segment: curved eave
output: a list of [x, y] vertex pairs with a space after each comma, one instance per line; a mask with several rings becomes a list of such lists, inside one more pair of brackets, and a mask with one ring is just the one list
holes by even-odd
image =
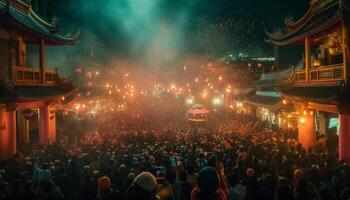
[[301, 18], [294, 22], [291, 17], [286, 17], [284, 21], [284, 23], [286, 27], [287, 30], [292, 31], [298, 29], [298, 27], [301, 27], [305, 25], [312, 17], [312, 16], [317, 14], [318, 13], [328, 9], [330, 7], [337, 5], [339, 5], [339, 1], [338, 0], [334, 0], [322, 5], [321, 6], [318, 2], [311, 4], [306, 12]]
[[267, 73], [263, 74], [260, 80], [256, 81], [255, 84], [258, 87], [278, 87], [284, 82], [290, 78], [293, 73], [293, 69], [291, 68], [287, 68], [279, 71]]
[[267, 108], [273, 110], [279, 109], [281, 106], [281, 100], [283, 100], [279, 97], [273, 97], [256, 95], [252, 95], [252, 96], [246, 98], [244, 102], [250, 105], [257, 107], [262, 107]]
[[292, 31], [284, 34], [279, 34], [269, 33], [266, 31], [268, 37], [265, 41], [272, 44], [280, 46], [288, 45], [293, 44], [303, 43], [305, 37], [310, 37], [315, 38], [319, 35], [334, 29], [334, 27], [339, 26], [343, 16], [342, 12], [339, 8], [339, 4], [335, 3], [323, 10], [314, 15], [305, 23], [303, 25]]
[[50, 31], [45, 32], [39, 31], [19, 21], [12, 16], [12, 24], [14, 24], [16, 28], [20, 30], [26, 34], [31, 34], [32, 38], [36, 38], [33, 42], [38, 42], [40, 38], [44, 38], [45, 42], [45, 44], [52, 45], [73, 45], [77, 43], [79, 38], [80, 32], [80, 30], [75, 34], [69, 37], [64, 36], [58, 33], [50, 33]]
[[312, 7], [310, 7], [305, 14], [305, 15], [295, 22], [288, 21], [292, 18], [289, 17], [285, 18], [284, 23], [286, 27], [286, 29], [290, 30], [292, 30], [290, 31], [295, 30], [299, 27], [303, 25], [309, 21], [311, 16], [312, 16]]
[[75, 44], [78, 40], [80, 34], [80, 30], [75, 34], [71, 36], [64, 36], [56, 31], [55, 26], [43, 20], [39, 20], [38, 16], [34, 13], [30, 11], [27, 13], [23, 12], [0, 1], [0, 10], [1, 10], [0, 14], [3, 19], [3, 21], [7, 21], [7, 26], [13, 27], [25, 33], [26, 34], [30, 34], [31, 38], [36, 38], [37, 42], [39, 38], [44, 38], [47, 44], [58, 45], [71, 45]]
[[337, 86], [331, 86], [327, 87], [293, 87], [287, 88], [281, 91], [283, 97], [285, 97], [298, 101], [310, 102], [314, 102], [326, 104], [336, 104], [342, 93], [341, 89]]

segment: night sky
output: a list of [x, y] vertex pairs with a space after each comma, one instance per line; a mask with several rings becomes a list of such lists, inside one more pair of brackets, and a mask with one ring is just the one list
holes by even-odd
[[[218, 57], [233, 53], [242, 52], [254, 56], [273, 56], [273, 47], [266, 43], [264, 29], [271, 31], [276, 27], [281, 26], [285, 17], [291, 14], [296, 20], [306, 12], [308, 5], [308, 0], [182, 0], [61, 0], [51, 2], [53, 10], [48, 12], [60, 18], [62, 27], [79, 28], [84, 32], [88, 32], [97, 38], [111, 54], [129, 57], [143, 57], [166, 52], [166, 56], [176, 58], [190, 54], [201, 54]], [[301, 58], [300, 52], [294, 49], [281, 51]]]

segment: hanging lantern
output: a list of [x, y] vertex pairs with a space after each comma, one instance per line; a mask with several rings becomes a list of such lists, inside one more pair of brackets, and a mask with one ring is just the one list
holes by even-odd
[[27, 120], [31, 119], [29, 118], [31, 117], [35, 114], [34, 113], [32, 110], [28, 109], [27, 109], [23, 111], [24, 118]]

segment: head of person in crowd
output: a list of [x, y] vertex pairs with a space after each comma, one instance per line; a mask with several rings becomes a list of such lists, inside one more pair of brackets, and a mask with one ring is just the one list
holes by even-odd
[[141, 199], [148, 200], [154, 200], [158, 199], [157, 195], [156, 194], [158, 186], [157, 180], [156, 179], [151, 173], [147, 172], [143, 172], [138, 175], [135, 178], [132, 184], [128, 189], [126, 193], [126, 199], [129, 200], [137, 200]]
[[246, 176], [249, 177], [254, 177], [255, 176], [255, 172], [254, 169], [250, 168], [249, 167], [246, 171]]
[[296, 185], [303, 179], [304, 171], [300, 169], [296, 169], [295, 171], [294, 169], [294, 175], [293, 173], [294, 181], [295, 185]]
[[98, 193], [96, 197], [97, 200], [107, 200], [111, 199], [118, 200], [122, 200], [123, 198], [123, 196], [119, 191], [112, 188], [111, 180], [106, 176], [102, 176], [102, 177], [98, 179]]
[[110, 179], [106, 176], [104, 176], [98, 179], [98, 189], [103, 192], [107, 191], [111, 189], [111, 183]]
[[220, 184], [220, 179], [219, 175], [215, 169], [216, 168], [210, 167], [204, 167], [199, 171], [197, 181], [197, 187], [199, 188], [194, 188], [192, 192], [192, 199], [197, 200], [199, 200], [220, 199], [221, 195], [218, 191]]

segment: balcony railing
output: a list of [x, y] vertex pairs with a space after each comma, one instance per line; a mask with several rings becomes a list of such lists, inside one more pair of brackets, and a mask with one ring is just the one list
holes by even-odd
[[[334, 65], [326, 66], [315, 67], [310, 69], [309, 81], [312, 82], [324, 82], [339, 81], [343, 80], [343, 64], [338, 64]], [[299, 70], [294, 72], [294, 78], [295, 82], [300, 83], [307, 82], [306, 77], [306, 71], [304, 68], [303, 70]]]
[[294, 75], [295, 82], [306, 82], [306, 70], [299, 70], [295, 72]]
[[56, 70], [53, 70], [45, 69], [45, 80], [46, 81], [42, 82], [41, 77], [41, 72], [39, 68], [35, 68], [19, 66], [15, 66], [14, 69], [14, 79], [16, 84], [25, 85], [30, 85], [43, 84], [48, 85], [57, 83], [58, 76]]

